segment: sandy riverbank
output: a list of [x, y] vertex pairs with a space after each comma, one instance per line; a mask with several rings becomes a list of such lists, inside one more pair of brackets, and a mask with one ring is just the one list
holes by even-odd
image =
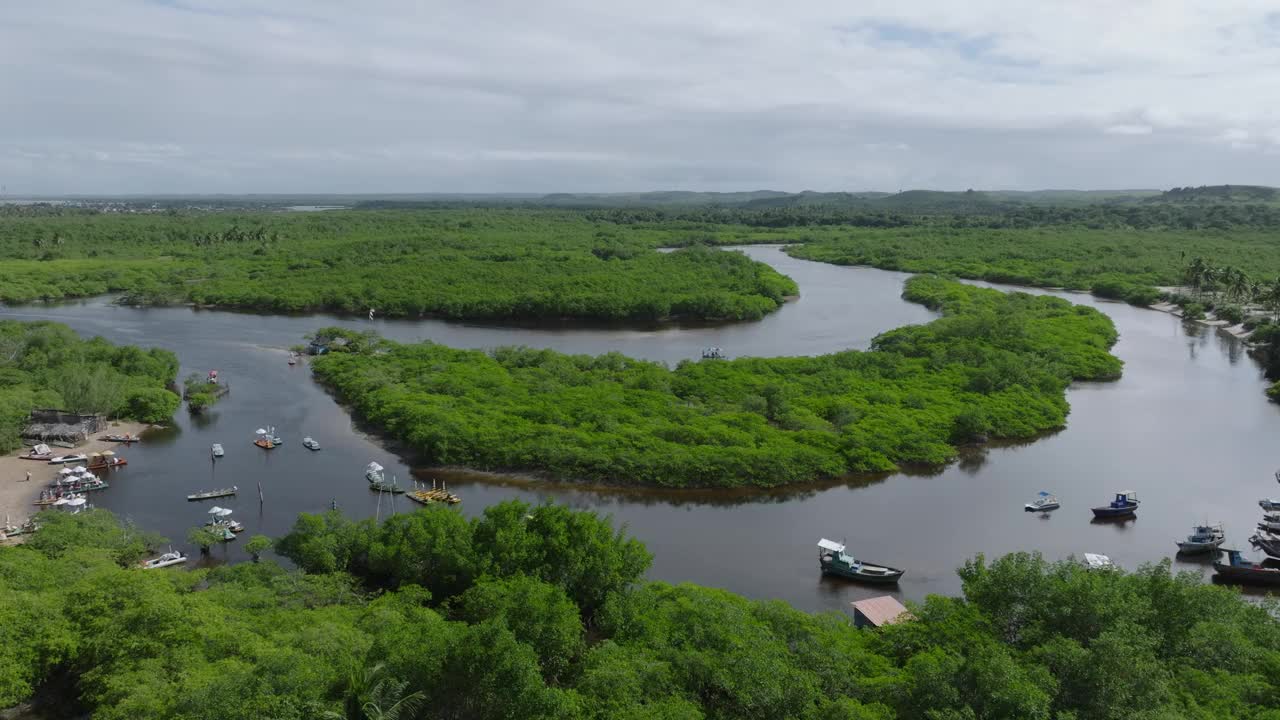
[[[30, 448], [23, 448], [22, 450], [0, 457], [0, 522], [6, 514], [14, 524], [20, 524], [39, 509], [31, 503], [56, 475], [61, 466], [21, 458]], [[129, 454], [127, 446], [119, 443], [94, 439], [72, 450], [53, 447], [54, 453], [83, 453], [87, 455], [105, 450], [112, 450], [127, 458]], [[99, 436], [110, 434], [139, 434], [152, 426], [142, 423], [123, 421], [114, 421]], [[31, 471], [31, 481], [27, 483], [25, 479], [27, 471]]]

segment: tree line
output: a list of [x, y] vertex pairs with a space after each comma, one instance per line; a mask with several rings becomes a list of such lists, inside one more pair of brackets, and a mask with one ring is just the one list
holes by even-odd
[[491, 506], [469, 521], [454, 509], [431, 507], [383, 521], [349, 521], [335, 512], [302, 516], [276, 545], [298, 570], [267, 560], [197, 569], [138, 570], [132, 564], [163, 543], [101, 510], [77, 515], [45, 513], [43, 529], [22, 546], [0, 548], [0, 708], [32, 698], [42, 716], [113, 718], [379, 719], [732, 720], [962, 720], [966, 718], [1111, 720], [1180, 718], [1273, 720], [1280, 702], [1280, 627], [1273, 601], [1248, 602], [1232, 589], [1202, 583], [1196, 573], [1172, 574], [1168, 561], [1132, 570], [1089, 571], [1073, 560], [1050, 562], [1035, 554], [1015, 553], [989, 562], [980, 555], [961, 567], [962, 597], [931, 596], [910, 608], [913, 619], [876, 630], [857, 630], [844, 612], [805, 614], [779, 601], [755, 601], [719, 589], [643, 580], [650, 557], [642, 544], [595, 513], [510, 501]]

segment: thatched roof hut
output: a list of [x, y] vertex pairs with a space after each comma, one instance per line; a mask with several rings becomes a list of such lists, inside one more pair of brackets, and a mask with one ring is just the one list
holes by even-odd
[[79, 444], [88, 440], [90, 436], [103, 430], [105, 426], [105, 419], [99, 415], [83, 415], [62, 410], [50, 409], [38, 409], [31, 412], [28, 421], [21, 434], [22, 438], [46, 443], [51, 442], [59, 442]]

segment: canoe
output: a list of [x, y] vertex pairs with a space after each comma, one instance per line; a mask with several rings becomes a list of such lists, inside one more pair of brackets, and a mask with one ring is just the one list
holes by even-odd
[[187, 496], [187, 501], [194, 501], [236, 495], [239, 487], [226, 488], [206, 491], [194, 493]]

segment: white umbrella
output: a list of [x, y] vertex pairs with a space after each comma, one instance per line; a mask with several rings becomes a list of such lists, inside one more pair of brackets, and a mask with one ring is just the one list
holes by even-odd
[[216, 514], [221, 514], [223, 508], [218, 506], [214, 506], [207, 511], [210, 515]]
[[80, 506], [86, 504], [86, 499], [79, 497], [68, 500], [66, 504], [73, 506]]
[[233, 510], [228, 508], [219, 508], [219, 512], [217, 514], [222, 517], [224, 517], [233, 513]]
[[60, 497], [52, 503], [56, 506], [59, 505], [64, 505], [69, 502], [67, 498], [63, 497]]
[[256, 430], [256, 434], [262, 435], [267, 433], [267, 429], [260, 428]]
[[74, 472], [71, 468], [65, 466], [59, 470], [59, 475], [68, 475]]

